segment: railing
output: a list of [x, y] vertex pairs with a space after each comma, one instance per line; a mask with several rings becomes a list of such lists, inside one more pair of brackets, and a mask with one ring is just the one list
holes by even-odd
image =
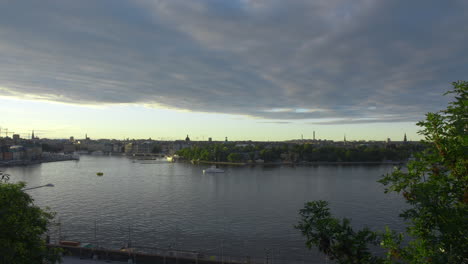
[[[292, 264], [315, 263], [325, 263], [329, 262], [323, 257], [317, 256], [312, 260], [310, 254], [306, 259], [306, 249], [304, 245], [304, 254], [302, 258], [296, 259], [292, 259], [287, 250], [276, 248], [265, 248], [263, 254], [255, 256], [226, 254], [226, 250], [221, 243], [213, 248], [197, 250], [190, 250], [178, 248], [177, 243], [166, 243], [167, 246], [154, 246], [139, 243], [138, 239], [133, 237], [132, 230], [130, 227], [98, 227], [96, 220], [94, 224], [73, 229], [78, 231], [64, 231], [63, 225], [59, 222], [49, 225], [48, 239], [50, 246], [58, 246], [66, 248], [69, 252], [73, 251], [76, 256], [79, 252], [81, 258], [86, 253], [90, 257], [97, 252], [104, 259], [112, 260], [109, 256], [116, 258], [126, 256], [130, 259], [136, 259], [137, 261], [132, 263], [197, 263], [230, 264], [280, 264], [285, 263]], [[81, 242], [79, 246], [71, 247], [60, 243], [65, 240]], [[113, 238], [106, 237], [112, 229]], [[116, 243], [116, 239], [122, 241]], [[146, 259], [148, 262], [141, 262]]]

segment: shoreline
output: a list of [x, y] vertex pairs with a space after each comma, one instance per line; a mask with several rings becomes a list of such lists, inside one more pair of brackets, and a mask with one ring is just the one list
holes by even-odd
[[238, 166], [281, 166], [286, 165], [291, 166], [310, 165], [308, 166], [319, 165], [402, 165], [408, 163], [405, 161], [389, 161], [367, 162], [330, 162], [324, 161], [304, 162], [306, 161], [300, 162], [269, 162], [259, 163], [251, 162], [253, 163], [245, 162], [226, 162], [204, 161], [191, 161], [192, 164], [202, 164], [215, 165]]
[[6, 161], [0, 162], [0, 167], [6, 167], [23, 166], [27, 166], [45, 163], [53, 162], [66, 161], [75, 160], [79, 160], [79, 158], [71, 157], [62, 157], [58, 158], [56, 157], [54, 158], [43, 159], [37, 160], [22, 160]]

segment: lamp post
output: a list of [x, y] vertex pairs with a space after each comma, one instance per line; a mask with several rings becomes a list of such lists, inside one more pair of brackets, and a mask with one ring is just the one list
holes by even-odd
[[50, 183], [48, 184], [47, 184], [39, 186], [29, 188], [25, 188], [21, 190], [24, 191], [34, 189], [45, 187], [54, 187], [54, 184]]

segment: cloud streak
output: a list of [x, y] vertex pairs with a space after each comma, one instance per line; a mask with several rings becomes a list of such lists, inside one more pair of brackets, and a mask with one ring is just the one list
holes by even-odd
[[[33, 4], [28, 1], [5, 1], [0, 4], [0, 85], [2, 96], [24, 96], [67, 103], [93, 104], [137, 103], [195, 111], [246, 115], [259, 118], [288, 120], [313, 119], [315, 124], [330, 122], [321, 120], [333, 118], [353, 123], [417, 121], [427, 112], [441, 109], [448, 99], [440, 97], [451, 81], [465, 78], [468, 71], [468, 36], [464, 27], [468, 24], [468, 4], [464, 1], [352, 1], [315, 1], [243, 0], [223, 1], [207, 0], [189, 1], [173, 0], [145, 1], [57, 1], [46, 0]], [[284, 112], [275, 109], [290, 109]]]

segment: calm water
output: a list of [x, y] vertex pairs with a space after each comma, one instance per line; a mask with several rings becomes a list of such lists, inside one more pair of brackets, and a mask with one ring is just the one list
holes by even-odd
[[[258, 257], [263, 258], [268, 251], [275, 263], [293, 263], [293, 261], [312, 263], [323, 263], [324, 259], [318, 252], [305, 250], [303, 236], [292, 226], [298, 222], [298, 211], [308, 201], [321, 199], [329, 201], [334, 215], [350, 217], [354, 226], [359, 227], [366, 225], [380, 229], [386, 225], [402, 230], [402, 222], [397, 216], [404, 204], [397, 196], [383, 193], [383, 187], [376, 182], [382, 175], [392, 171], [392, 166], [330, 166], [227, 168], [224, 174], [203, 174], [201, 170], [207, 167], [183, 163], [168, 163], [162, 160], [149, 164], [142, 164], [123, 157], [82, 156], [80, 161], [57, 162], [25, 167], [6, 168], [13, 181], [26, 181], [30, 187], [51, 183], [55, 184], [55, 188], [42, 188], [28, 191], [35, 199], [36, 204], [49, 207], [56, 212], [62, 224], [62, 235], [69, 240], [87, 241], [111, 248], [119, 248], [130, 239], [133, 246], [166, 248], [170, 246], [187, 250], [197, 250], [208, 254]], [[99, 177], [95, 173], [103, 171], [105, 176]], [[290, 261], [279, 261], [286, 258]]]

